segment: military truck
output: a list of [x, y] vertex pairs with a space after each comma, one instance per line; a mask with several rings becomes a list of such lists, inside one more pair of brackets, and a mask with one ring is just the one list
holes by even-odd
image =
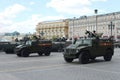
[[16, 55], [19, 57], [27, 57], [32, 53], [38, 53], [39, 55], [40, 56], [44, 54], [44, 55], [49, 56], [51, 51], [52, 46], [52, 42], [48, 40], [29, 40], [25, 42], [25, 44], [20, 45], [16, 47], [14, 51], [15, 51]]
[[71, 62], [75, 59], [77, 59], [80, 61], [78, 62], [82, 64], [86, 64], [91, 60], [93, 60], [97, 57], [103, 56], [104, 60], [107, 61], [111, 61], [112, 57], [114, 53], [114, 49], [113, 40], [111, 39], [101, 39], [97, 37], [87, 37], [89, 38], [80, 39], [75, 42], [75, 43], [70, 45], [64, 49], [64, 54], [63, 52], [64, 58], [64, 60], [67, 62]]

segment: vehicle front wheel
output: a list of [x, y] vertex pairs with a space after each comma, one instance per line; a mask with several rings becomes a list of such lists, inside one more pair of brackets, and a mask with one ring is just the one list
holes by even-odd
[[45, 55], [46, 56], [50, 56], [50, 52], [46, 52]]
[[6, 54], [8, 54], [12, 52], [8, 49], [6, 49], [4, 50]]
[[64, 57], [64, 60], [69, 63], [71, 63], [73, 60], [73, 58], [70, 58]]
[[21, 54], [19, 53], [15, 54], [19, 57], [21, 57]]
[[21, 52], [21, 56], [24, 57], [28, 57], [29, 55], [28, 51], [26, 50], [22, 50]]
[[38, 52], [38, 55], [41, 56], [44, 54], [42, 52]]
[[111, 61], [113, 53], [111, 50], [107, 50], [105, 55], [104, 56], [104, 60], [107, 61]]
[[87, 64], [89, 61], [89, 53], [85, 52], [81, 52], [79, 56], [79, 63], [83, 64]]

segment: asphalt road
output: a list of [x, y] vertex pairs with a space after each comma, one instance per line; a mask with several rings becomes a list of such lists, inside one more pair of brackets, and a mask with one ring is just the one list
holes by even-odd
[[51, 53], [51, 55], [49, 56], [38, 56], [37, 54], [31, 55], [32, 56], [26, 58], [22, 57], [18, 57], [14, 54], [5, 54], [4, 52], [0, 52], [0, 80], [120, 80], [120, 48], [116, 48], [118, 49], [115, 49], [115, 53], [113, 57], [112, 61], [108, 62], [104, 61], [102, 56], [98, 58], [94, 61], [92, 61], [88, 64], [80, 64], [79, 65], [78, 60], [75, 60], [71, 63], [67, 63], [64, 61], [62, 53]]

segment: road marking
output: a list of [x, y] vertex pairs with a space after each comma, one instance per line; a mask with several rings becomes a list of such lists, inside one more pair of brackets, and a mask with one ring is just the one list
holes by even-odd
[[62, 58], [60, 57], [58, 58], [53, 58], [49, 59], [51, 58], [47, 59], [49, 58], [45, 59], [41, 59], [33, 60], [27, 59], [29, 60], [25, 59], [27, 60], [20, 60], [16, 61], [18, 60], [15, 61], [5, 62], [0, 62], [0, 64], [7, 64], [11, 63], [9, 64], [14, 63], [22, 63], [29, 62], [40, 61], [41, 63], [41, 61], [54, 60], [58, 60]]
[[[99, 72], [111, 73], [116, 74], [120, 74], [120, 72], [112, 71], [107, 70], [103, 69], [105, 70], [101, 69], [98, 69], [90, 67], [85, 67], [83, 64], [82, 68], [92, 70]], [[84, 66], [84, 67], [83, 68], [83, 66]]]
[[23, 68], [8, 70], [1, 70], [0, 73], [6, 72], [10, 73], [8, 72], [17, 72], [30, 71], [32, 70], [37, 71], [42, 71], [49, 70], [60, 69], [71, 68], [69, 67], [75, 68], [79, 68], [86, 69], [98, 72], [110, 73], [115, 74], [120, 74], [120, 72], [107, 70], [103, 69], [105, 70], [101, 69], [99, 69], [93, 68], [88, 66], [88, 67], [84, 65], [80, 64], [82, 65], [78, 64], [80, 65], [66, 64], [68, 63], [64, 64], [58, 64], [52, 65], [40, 66], [36, 66]]
[[54, 65], [42, 66], [32, 67], [22, 68], [18, 69], [6, 70], [1, 70], [0, 73], [5, 72], [12, 72], [25, 71], [33, 70], [40, 69], [46, 69], [51, 68], [62, 67], [68, 64], [60, 64], [58, 65]]
[[8, 70], [1, 70], [0, 73], [7, 72], [20, 72], [33, 70], [38, 71], [52, 70], [57, 69], [63, 69], [72, 67], [73, 68], [77, 68], [75, 67], [80, 68], [78, 67], [85, 69], [92, 70], [98, 72], [111, 73], [116, 74], [120, 74], [120, 72], [112, 71], [99, 69], [88, 67], [87, 67], [84, 65], [79, 65], [81, 66], [77, 65], [74, 65], [70, 64], [72, 65], [68, 64], [58, 64], [60, 65], [57, 64], [55, 65], [50, 65], [44, 66], [30, 67], [23, 68]]

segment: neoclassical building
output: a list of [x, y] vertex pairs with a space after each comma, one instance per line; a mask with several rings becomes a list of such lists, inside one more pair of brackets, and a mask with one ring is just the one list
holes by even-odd
[[57, 38], [55, 37], [59, 38], [64, 37], [68, 37], [68, 20], [67, 19], [65, 20], [61, 20], [49, 21], [39, 22], [36, 26], [36, 30], [38, 35], [39, 35], [43, 38], [48, 39]]
[[52, 39], [54, 37], [58, 37], [58, 38], [63, 37], [70, 38], [68, 39], [73, 38], [77, 38], [86, 36], [85, 33], [86, 29], [87, 30], [92, 32], [94, 30], [98, 33], [103, 33], [102, 37], [108, 38], [108, 37], [112, 36], [117, 40], [119, 39], [120, 41], [120, 12], [114, 12], [112, 13], [104, 14], [89, 16], [82, 16], [78, 18], [73, 17], [75, 18], [61, 20], [49, 21], [39, 22], [36, 27], [37, 34], [45, 38], [46, 39]]
[[82, 16], [79, 18], [75, 18], [75, 17], [69, 21], [68, 30], [69, 38], [75, 37], [79, 38], [77, 37], [82, 37], [86, 36], [85, 33], [86, 29], [87, 30], [91, 31], [96, 30], [97, 33], [103, 33], [103, 36], [101, 37], [110, 37], [112, 35], [116, 40], [119, 39], [120, 39], [120, 12], [115, 12], [113, 13], [103, 14], [99, 15], [89, 16]]

